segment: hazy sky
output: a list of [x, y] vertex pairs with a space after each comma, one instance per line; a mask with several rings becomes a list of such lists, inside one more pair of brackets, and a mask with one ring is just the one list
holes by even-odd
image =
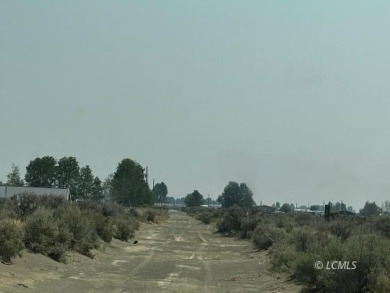
[[0, 2], [0, 180], [5, 181], [13, 163], [19, 166], [23, 176], [29, 161], [48, 154], [58, 159], [64, 156], [75, 156], [82, 166], [89, 164], [96, 175], [103, 179], [114, 172], [119, 161], [128, 157], [149, 168], [150, 179], [167, 183], [170, 196], [181, 197], [197, 189], [203, 194], [216, 198], [230, 180], [247, 183], [252, 189], [256, 203], [271, 204], [276, 201], [302, 204], [341, 200], [357, 209], [367, 200], [379, 202], [390, 199], [390, 2], [386, 1], [98, 1], [4, 1]]

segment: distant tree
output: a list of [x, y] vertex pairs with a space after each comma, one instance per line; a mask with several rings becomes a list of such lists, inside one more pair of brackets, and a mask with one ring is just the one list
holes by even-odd
[[348, 206], [347, 211], [353, 212], [354, 211], [352, 206]]
[[363, 208], [364, 209], [360, 209], [359, 213], [364, 216], [375, 216], [380, 214], [380, 208], [377, 206], [375, 202], [369, 202], [367, 200]]
[[79, 182], [80, 173], [80, 169], [79, 164], [75, 157], [64, 157], [59, 160], [57, 165], [56, 172], [57, 186], [60, 188], [69, 188], [71, 194], [74, 198], [77, 194], [77, 186]]
[[277, 202], [276, 201], [275, 208], [279, 210], [280, 208], [281, 207], [279, 202]]
[[386, 200], [384, 205], [385, 211], [390, 211], [390, 201], [388, 201]]
[[153, 187], [153, 192], [156, 202], [161, 202], [159, 203], [165, 202], [166, 197], [168, 193], [168, 191], [167, 187], [164, 182], [159, 183], [155, 184], [154, 189]]
[[289, 206], [290, 206], [290, 210], [293, 211], [295, 210], [295, 208], [294, 204], [291, 203]]
[[165, 202], [169, 204], [174, 204], [175, 202], [175, 198], [170, 196], [168, 196], [165, 198]]
[[292, 211], [290, 204], [286, 203], [285, 203], [281, 206], [280, 210], [285, 213], [287, 213], [291, 211]]
[[81, 168], [80, 171], [80, 175], [78, 181], [77, 189], [77, 193], [76, 197], [77, 199], [92, 200], [94, 189], [94, 177], [91, 169], [88, 164], [87, 166]]
[[217, 202], [221, 203], [222, 207], [227, 208], [236, 204], [237, 205], [243, 208], [247, 208], [251, 207], [256, 204], [253, 199], [253, 193], [245, 183], [238, 184], [237, 182], [230, 181], [224, 189], [223, 194], [218, 197]]
[[7, 176], [7, 181], [6, 185], [13, 186], [24, 186], [24, 182], [21, 178], [20, 175], [19, 167], [14, 164], [12, 164], [11, 171]]
[[189, 207], [195, 206], [199, 206], [203, 204], [204, 202], [204, 198], [202, 194], [201, 194], [196, 190], [194, 190], [194, 191], [186, 196], [184, 200], [184, 203]]
[[184, 202], [185, 198], [186, 197], [182, 197], [180, 198], [176, 198], [175, 200], [175, 204], [185, 204], [185, 200]]
[[103, 192], [104, 190], [102, 185], [102, 181], [96, 176], [94, 179], [93, 183], [92, 196], [92, 200], [96, 201], [98, 202], [103, 200], [104, 196]]
[[127, 158], [122, 160], [118, 165], [116, 172], [115, 172], [111, 183], [112, 187], [112, 196], [113, 200], [119, 203], [123, 204], [127, 204], [132, 206], [151, 205], [154, 201], [154, 197], [152, 192], [149, 188], [147, 182], [145, 181], [144, 170], [138, 163], [132, 160]]
[[28, 186], [39, 187], [54, 187], [56, 182], [56, 161], [53, 157], [49, 156], [43, 156], [45, 157], [33, 159], [26, 168], [25, 182], [27, 182]]
[[320, 210], [320, 206], [318, 205], [311, 205], [310, 208], [311, 211], [316, 211]]
[[112, 189], [113, 172], [107, 176], [107, 177], [104, 181], [102, 185], [103, 189], [103, 194], [104, 198], [109, 199], [111, 199]]

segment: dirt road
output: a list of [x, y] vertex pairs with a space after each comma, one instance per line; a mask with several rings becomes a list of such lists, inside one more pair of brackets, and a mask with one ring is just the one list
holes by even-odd
[[170, 211], [170, 219], [163, 225], [149, 224], [142, 224], [140, 230], [136, 234], [137, 244], [120, 242], [116, 240], [106, 247], [105, 252], [97, 252], [95, 258], [91, 259], [74, 253], [69, 255], [67, 264], [57, 263], [44, 256], [26, 253], [12, 265], [0, 264], [0, 292], [108, 292], [112, 293], [119, 292], [262, 292], [299, 292], [301, 287], [285, 280], [285, 277], [268, 273], [269, 262], [265, 252], [259, 253], [253, 252], [250, 242], [221, 236], [215, 233], [212, 227], [203, 224], [181, 212]]

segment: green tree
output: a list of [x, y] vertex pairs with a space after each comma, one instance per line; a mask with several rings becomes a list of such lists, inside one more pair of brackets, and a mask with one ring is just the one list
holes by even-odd
[[390, 201], [387, 201], [386, 199], [384, 206], [385, 204], [385, 210], [386, 212], [390, 211]]
[[129, 205], [132, 206], [151, 205], [154, 201], [154, 197], [152, 192], [149, 188], [145, 180], [144, 169], [136, 162], [128, 158], [122, 160], [118, 165], [116, 172], [115, 172], [111, 183], [112, 189], [112, 199], [118, 203]]
[[234, 205], [237, 205], [243, 208], [249, 208], [256, 204], [253, 199], [253, 194], [249, 187], [244, 183], [239, 184], [236, 182], [231, 181], [224, 189], [223, 193], [219, 196], [217, 200], [224, 208], [228, 208]]
[[167, 187], [164, 182], [159, 183], [155, 184], [154, 189], [153, 187], [153, 192], [156, 202], [161, 202], [159, 203], [165, 202], [166, 197], [168, 193], [168, 191]]
[[92, 200], [97, 201], [102, 201], [104, 197], [103, 191], [104, 191], [102, 184], [102, 182], [97, 176], [94, 178], [93, 185]]
[[379, 215], [381, 210], [380, 209], [376, 204], [375, 202], [368, 202], [367, 200], [364, 206], [362, 210], [361, 208], [359, 213], [364, 216], [375, 216]]
[[320, 210], [320, 206], [318, 205], [311, 205], [310, 208], [311, 211], [316, 211]]
[[25, 180], [29, 186], [38, 187], [54, 187], [56, 180], [56, 159], [50, 156], [43, 156], [45, 157], [33, 159], [26, 168]]
[[189, 194], [185, 197], [184, 202], [187, 206], [187, 207], [198, 206], [202, 205], [204, 202], [204, 198], [202, 194], [201, 194], [196, 190], [193, 191], [193, 192]]
[[285, 213], [287, 213], [291, 211], [292, 211], [292, 209], [290, 205], [291, 204], [285, 203], [281, 206], [280, 210]]
[[91, 169], [88, 164], [86, 166], [81, 168], [80, 170], [80, 174], [78, 182], [77, 191], [76, 199], [92, 200], [94, 189], [94, 177]]
[[75, 157], [63, 157], [58, 161], [58, 165], [56, 169], [56, 173], [57, 185], [60, 188], [70, 188], [70, 193], [72, 197], [76, 196], [77, 192], [77, 185], [79, 181], [80, 173], [80, 169], [79, 164]]
[[11, 171], [7, 176], [7, 181], [6, 185], [13, 186], [24, 186], [24, 182], [21, 178], [20, 175], [19, 167], [14, 164], [12, 164]]
[[114, 174], [112, 173], [107, 176], [108, 177], [104, 180], [103, 185], [103, 195], [105, 199], [111, 199], [112, 189], [112, 184], [113, 176]]

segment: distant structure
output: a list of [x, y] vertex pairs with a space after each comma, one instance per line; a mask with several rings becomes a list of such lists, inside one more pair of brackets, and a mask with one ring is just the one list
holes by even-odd
[[36, 187], [32, 187], [6, 186], [0, 186], [0, 198], [10, 198], [15, 195], [19, 195], [25, 193], [29, 193], [37, 195], [58, 196], [65, 198], [66, 200], [70, 200], [70, 193], [69, 189], [51, 188]]
[[256, 212], [265, 213], [265, 214], [274, 213], [277, 209], [275, 207], [266, 205], [258, 205], [260, 206], [256, 206], [252, 207], [252, 210]]

